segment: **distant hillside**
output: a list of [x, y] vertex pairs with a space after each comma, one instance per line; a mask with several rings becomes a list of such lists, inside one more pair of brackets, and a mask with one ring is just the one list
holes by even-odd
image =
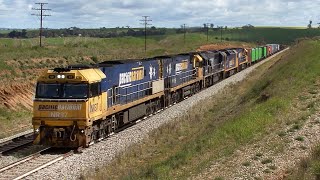
[[[153, 26], [147, 29], [147, 33], [148, 37], [157, 36], [177, 35], [187, 33], [187, 34], [194, 33], [198, 33], [206, 35], [208, 30], [209, 39], [233, 41], [241, 41], [259, 43], [269, 43], [290, 44], [294, 43], [297, 38], [312, 38], [320, 35], [320, 28], [313, 28], [309, 29], [302, 27], [255, 27], [251, 26], [246, 26], [237, 28], [219, 27], [208, 28], [200, 27], [191, 27], [186, 29], [178, 28], [157, 28]], [[49, 38], [66, 37], [84, 37], [107, 38], [132, 37], [144, 37], [145, 33], [143, 28], [137, 28], [123, 27], [111, 28], [89, 29], [82, 29], [75, 27], [63, 29], [48, 29], [43, 31], [43, 37]], [[0, 29], [0, 38], [35, 38], [39, 36], [38, 30], [7, 30], [1, 31]]]

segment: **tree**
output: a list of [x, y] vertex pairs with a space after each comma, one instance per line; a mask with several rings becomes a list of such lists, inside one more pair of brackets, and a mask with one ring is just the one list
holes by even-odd
[[214, 26], [215, 25], [211, 23], [210, 26], [210, 28], [213, 28]]
[[18, 36], [18, 32], [14, 30], [12, 31], [7, 35], [11, 38], [14, 38]]
[[310, 20], [308, 26], [307, 26], [310, 30], [312, 27], [312, 20]]
[[253, 29], [255, 27], [253, 25], [249, 24], [246, 25], [241, 28], [246, 29]]
[[25, 29], [23, 29], [21, 34], [22, 38], [27, 38], [27, 30]]

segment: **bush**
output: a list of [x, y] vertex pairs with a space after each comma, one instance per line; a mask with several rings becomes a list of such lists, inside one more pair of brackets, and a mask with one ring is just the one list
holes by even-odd
[[312, 164], [312, 171], [315, 176], [316, 176], [316, 179], [320, 179], [320, 162], [319, 161]]
[[295, 140], [300, 141], [304, 141], [304, 137], [300, 136], [299, 136], [295, 138]]
[[98, 63], [98, 58], [96, 56], [92, 56], [91, 59], [93, 61], [96, 63]]

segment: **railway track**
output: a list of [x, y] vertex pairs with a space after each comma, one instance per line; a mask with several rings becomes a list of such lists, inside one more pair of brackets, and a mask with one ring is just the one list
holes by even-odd
[[16, 180], [24, 178], [30, 175], [35, 172], [61, 160], [73, 154], [73, 152], [72, 151], [62, 152], [58, 152], [54, 149], [50, 147], [31, 155], [24, 158], [16, 162], [4, 167], [0, 169], [0, 180], [6, 180], [11, 179]]
[[33, 139], [33, 133], [28, 133], [28, 134], [6, 141], [2, 143], [0, 143], [0, 152], [2, 155], [17, 149], [27, 146], [32, 145]]

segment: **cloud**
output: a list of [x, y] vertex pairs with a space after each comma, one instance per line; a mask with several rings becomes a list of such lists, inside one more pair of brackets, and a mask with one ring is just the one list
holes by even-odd
[[[320, 15], [317, 10], [320, 6], [320, 0], [284, 0], [280, 1], [276, 0], [208, 0], [155, 0], [151, 1], [147, 0], [93, 0], [89, 1], [85, 0], [57, 0], [53, 2], [49, 2], [45, 7], [53, 10], [45, 12], [52, 15], [52, 16], [45, 19], [45, 26], [49, 28], [59, 28], [75, 26], [84, 28], [112, 27], [129, 25], [132, 27], [140, 27], [140, 20], [142, 15], [149, 15], [152, 20], [152, 24], [157, 27], [177, 27], [185, 23], [189, 26], [200, 26], [205, 22], [226, 26], [241, 26], [249, 23], [254, 25], [273, 26], [306, 26], [311, 18], [315, 22], [320, 21]], [[37, 18], [30, 15], [32, 12], [31, 8], [39, 7], [30, 0], [0, 0], [0, 19], [2, 27], [33, 28], [37, 28], [39, 23]]]

